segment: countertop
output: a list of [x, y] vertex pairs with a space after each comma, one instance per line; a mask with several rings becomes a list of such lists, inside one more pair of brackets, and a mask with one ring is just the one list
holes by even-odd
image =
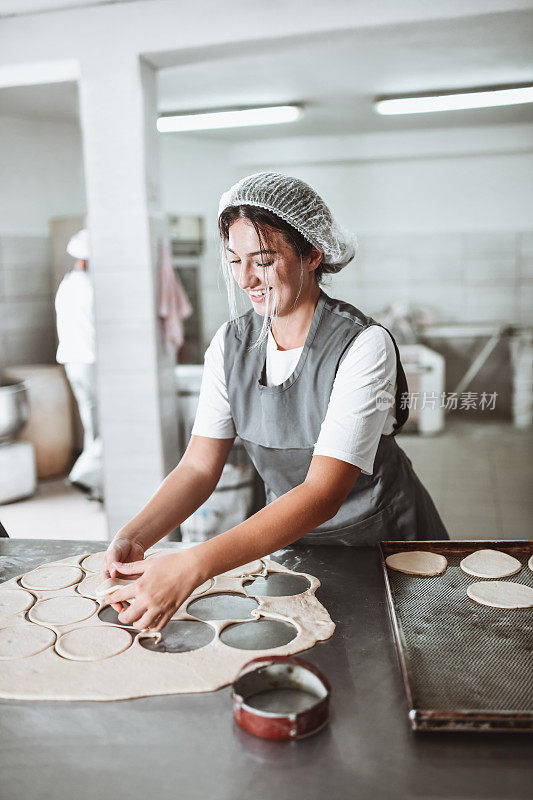
[[[331, 724], [315, 736], [298, 742], [278, 743], [258, 739], [240, 730], [233, 721], [229, 686], [209, 694], [155, 697], [116, 702], [74, 703], [0, 701], [0, 728], [2, 744], [0, 760], [1, 800], [43, 800], [136, 799], [233, 800], [248, 798], [283, 800], [413, 798], [525, 798], [531, 796], [533, 753], [533, 737], [529, 734], [495, 734], [413, 733], [408, 723], [405, 697], [389, 625], [383, 581], [376, 549], [368, 548], [292, 546], [274, 557], [289, 568], [315, 574], [323, 584], [316, 594], [338, 626], [332, 638], [301, 654], [325, 673], [332, 685]], [[104, 549], [107, 543], [0, 539], [0, 577], [2, 581], [49, 561]]]

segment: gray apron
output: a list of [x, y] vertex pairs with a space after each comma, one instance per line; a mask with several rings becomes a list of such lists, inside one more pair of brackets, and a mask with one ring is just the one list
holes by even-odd
[[[261, 329], [262, 318], [252, 309], [240, 318], [241, 331], [235, 321], [226, 326], [224, 366], [229, 401], [236, 430], [265, 485], [267, 504], [305, 481], [328, 404], [337, 370], [358, 335], [369, 326], [379, 324], [351, 305], [332, 298], [321, 291], [302, 353], [295, 369], [288, 379], [278, 386], [266, 386], [266, 345], [250, 350]], [[360, 474], [337, 514], [299, 539], [303, 544], [344, 545], [374, 545], [383, 540], [449, 539], [448, 534], [428, 493], [414, 472], [411, 461], [397, 444], [395, 436], [407, 419], [409, 410], [402, 408], [401, 399], [408, 388], [396, 343], [393, 339], [397, 359], [396, 424], [393, 434], [381, 436], [376, 455], [372, 475]]]

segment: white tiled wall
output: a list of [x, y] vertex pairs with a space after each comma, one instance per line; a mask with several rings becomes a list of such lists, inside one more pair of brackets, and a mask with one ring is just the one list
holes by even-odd
[[398, 300], [429, 311], [437, 321], [497, 322], [533, 325], [533, 231], [512, 233], [458, 233], [426, 235], [406, 234], [360, 236], [360, 249], [357, 261], [331, 279], [327, 291], [344, 299], [371, 314]]
[[52, 289], [52, 272], [48, 238], [44, 236], [12, 236], [0, 236], [0, 367], [36, 363], [53, 363], [55, 352], [55, 324]]

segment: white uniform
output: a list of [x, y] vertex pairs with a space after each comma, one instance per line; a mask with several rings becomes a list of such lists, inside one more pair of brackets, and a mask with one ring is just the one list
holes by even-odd
[[[376, 400], [381, 391], [396, 395], [396, 357], [393, 342], [387, 331], [376, 325], [363, 330], [356, 339], [339, 368], [335, 378], [326, 415], [313, 454], [328, 456], [359, 466], [364, 474], [372, 474], [374, 459], [381, 435], [392, 433], [395, 420], [395, 403], [388, 407]], [[224, 371], [224, 343], [226, 323], [219, 328], [205, 354], [203, 375], [198, 408], [192, 434], [215, 438], [233, 438], [236, 434], [229, 404]], [[269, 333], [267, 345], [266, 374], [268, 385], [278, 385], [284, 382], [296, 368], [303, 347], [284, 351], [278, 350], [274, 337]]]
[[83, 451], [71, 470], [69, 480], [101, 495], [102, 479], [102, 447], [98, 432], [96, 401], [94, 303], [93, 288], [89, 277], [84, 270], [73, 270], [64, 277], [57, 291], [55, 303], [59, 344], [55, 360], [64, 365], [67, 376], [77, 403], [84, 431]]

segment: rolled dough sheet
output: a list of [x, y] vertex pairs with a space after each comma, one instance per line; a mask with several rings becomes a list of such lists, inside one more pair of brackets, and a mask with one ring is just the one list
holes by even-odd
[[62, 565], [64, 566], [42, 566], [24, 575], [21, 579], [21, 583], [25, 588], [39, 590], [55, 590], [65, 588], [78, 582], [83, 576], [83, 571], [76, 566]]
[[95, 613], [97, 609], [97, 605], [93, 600], [78, 596], [64, 595], [57, 597], [50, 598], [39, 602], [31, 609], [28, 616], [31, 621], [46, 624], [60, 626], [72, 624], [87, 619]]
[[435, 576], [443, 573], [447, 567], [447, 561], [445, 557], [441, 555], [427, 551], [408, 551], [392, 554], [386, 557], [386, 562], [387, 566], [394, 570], [407, 574], [421, 576]]
[[476, 577], [489, 579], [504, 578], [519, 572], [522, 566], [519, 560], [501, 551], [489, 549], [480, 549], [466, 556], [460, 563], [460, 567], [465, 573]]
[[220, 577], [246, 577], [261, 572], [263, 568], [263, 564], [261, 560], [258, 559], [247, 563], [241, 566], [227, 571], [221, 574]]
[[509, 609], [526, 608], [533, 607], [533, 588], [525, 585], [512, 582], [493, 581], [487, 582], [482, 581], [471, 584], [467, 589], [467, 594], [471, 599], [480, 604], [496, 608]]
[[[258, 596], [251, 618], [289, 625], [295, 636], [285, 644], [270, 644], [268, 638], [258, 641], [253, 651], [245, 647], [225, 644], [220, 637], [222, 629], [249, 624], [231, 618], [202, 622], [214, 632], [208, 643], [200, 647], [166, 652], [144, 647], [141, 642], [160, 634], [136, 631], [99, 618], [96, 610], [88, 618], [62, 626], [57, 623], [59, 612], [65, 612], [64, 620], [73, 618], [66, 614], [64, 604], [47, 603], [52, 600], [73, 599], [79, 617], [82, 602], [85, 610], [89, 612], [92, 598], [84, 596], [84, 592], [94, 590], [100, 574], [91, 571], [80, 583], [56, 591], [45, 590], [32, 592], [36, 599], [19, 587], [22, 576], [13, 577], [0, 588], [0, 594], [8, 607], [6, 592], [10, 593], [9, 604], [17, 609], [29, 602], [35, 603], [28, 612], [28, 621], [20, 618], [23, 611], [5, 613], [0, 624], [0, 651], [3, 655], [0, 684], [0, 697], [29, 700], [96, 701], [125, 699], [144, 696], [214, 691], [232, 682], [238, 672], [254, 655], [293, 655], [333, 636], [335, 626], [327, 611], [314, 595], [321, 582], [314, 576], [289, 570], [273, 560], [264, 558], [235, 571], [247, 574], [256, 570], [303, 576], [310, 585], [306, 592], [284, 597]], [[192, 595], [204, 591], [203, 596], [228, 592], [247, 598], [241, 576], [210, 579], [207, 588], [199, 587]], [[74, 568], [74, 575], [78, 576], [80, 556], [74, 556], [42, 566], [42, 570], [52, 570], [57, 585], [57, 574], [65, 576], [64, 569]], [[186, 612], [190, 597], [172, 617], [174, 623], [184, 620], [190, 625], [191, 616]], [[32, 611], [37, 615], [34, 622], [29, 618]]]

